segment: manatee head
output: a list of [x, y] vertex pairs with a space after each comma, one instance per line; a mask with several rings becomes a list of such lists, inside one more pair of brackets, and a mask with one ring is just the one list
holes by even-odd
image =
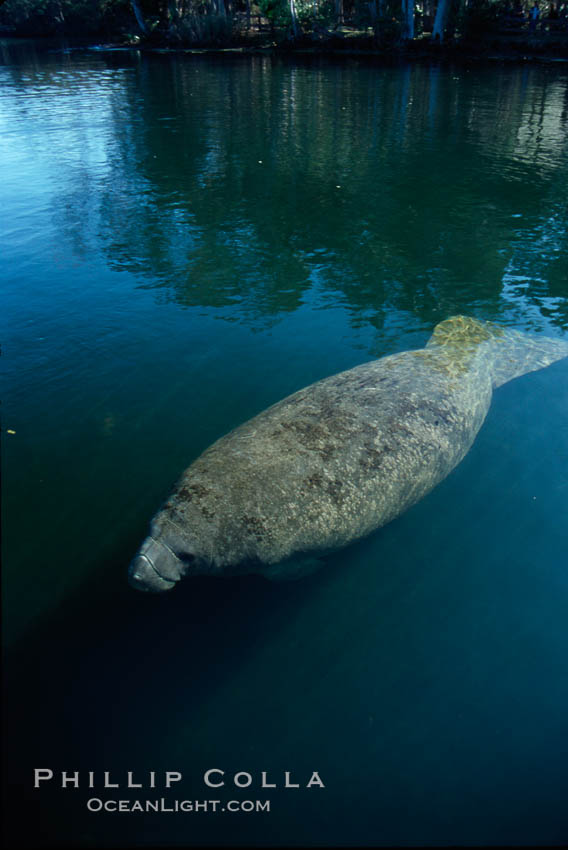
[[172, 526], [164, 528], [163, 524], [154, 522], [151, 527], [150, 534], [144, 541], [131, 563], [129, 569], [129, 580], [131, 585], [137, 589], [158, 592], [171, 589], [184, 575], [204, 572], [204, 560], [198, 556], [194, 546], [186, 540], [185, 536]]
[[162, 591], [171, 589], [183, 577], [208, 575], [214, 577], [257, 572], [260, 562], [258, 550], [259, 525], [244, 513], [241, 502], [246, 501], [242, 477], [234, 474], [235, 464], [231, 456], [228, 463], [224, 452], [219, 451], [219, 463], [211, 473], [204, 471], [203, 467], [206, 461], [212, 466], [211, 456], [206, 453], [189, 467], [151, 522], [149, 535], [144, 541], [130, 565], [129, 578], [131, 586], [139, 590]]

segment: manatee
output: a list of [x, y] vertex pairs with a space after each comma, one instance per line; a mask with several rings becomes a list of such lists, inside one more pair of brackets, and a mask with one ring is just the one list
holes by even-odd
[[453, 470], [469, 450], [489, 410], [493, 389], [512, 379], [568, 356], [568, 342], [558, 339], [538, 338], [469, 317], [455, 316], [437, 325], [425, 348], [400, 352], [323, 379], [283, 399], [217, 441], [190, 465], [151, 523], [149, 534], [130, 565], [130, 583], [137, 588], [155, 591], [171, 589], [182, 576], [258, 573], [270, 578], [296, 578], [321, 565], [321, 555], [345, 546], [388, 523], [426, 495]]

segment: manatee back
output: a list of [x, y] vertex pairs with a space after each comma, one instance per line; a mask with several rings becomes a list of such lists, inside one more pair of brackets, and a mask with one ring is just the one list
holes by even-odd
[[424, 496], [452, 470], [468, 451], [487, 413], [492, 392], [488, 374], [475, 367], [457, 376], [448, 371], [446, 359], [439, 351], [421, 351], [396, 354], [323, 380], [284, 399], [216, 442], [184, 474], [172, 501], [176, 524], [196, 529], [201, 540], [208, 539], [207, 548], [214, 564], [224, 567], [253, 562], [259, 572], [262, 564], [274, 564], [299, 552], [319, 552], [340, 547], [385, 524]]

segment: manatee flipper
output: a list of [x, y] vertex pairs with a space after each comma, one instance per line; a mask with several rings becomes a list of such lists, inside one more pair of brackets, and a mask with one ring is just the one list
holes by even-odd
[[318, 570], [324, 566], [324, 559], [307, 556], [303, 558], [297, 557], [291, 558], [263, 569], [262, 575], [272, 581], [293, 581], [305, 578]]

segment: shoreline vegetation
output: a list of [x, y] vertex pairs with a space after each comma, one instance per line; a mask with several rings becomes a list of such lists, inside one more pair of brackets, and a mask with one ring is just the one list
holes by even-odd
[[359, 55], [412, 58], [428, 58], [568, 61], [568, 2], [517, 0], [75, 0], [74, 0], [0, 0], [0, 37], [59, 39], [73, 46], [133, 47], [166, 52], [181, 50], [238, 53], [290, 52], [306, 54]]

